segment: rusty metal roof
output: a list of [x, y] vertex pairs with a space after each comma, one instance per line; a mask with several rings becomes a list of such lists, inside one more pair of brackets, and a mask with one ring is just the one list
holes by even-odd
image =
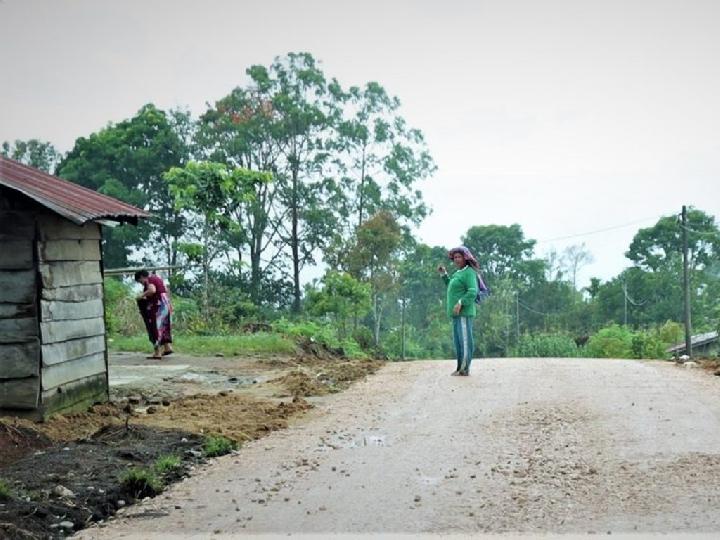
[[19, 192], [58, 214], [77, 224], [81, 225], [89, 221], [106, 219], [126, 222], [137, 223], [138, 218], [146, 218], [150, 215], [145, 211], [111, 197], [104, 195], [92, 190], [6, 158], [0, 156], [0, 185]]

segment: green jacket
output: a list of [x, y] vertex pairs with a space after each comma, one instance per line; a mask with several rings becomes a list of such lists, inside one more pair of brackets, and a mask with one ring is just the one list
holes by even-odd
[[465, 266], [464, 268], [453, 273], [451, 277], [446, 274], [442, 277], [447, 286], [447, 313], [449, 317], [455, 317], [453, 310], [454, 306], [459, 302], [463, 305], [459, 316], [466, 317], [476, 317], [476, 306], [475, 302], [478, 292], [476, 272], [469, 266]]

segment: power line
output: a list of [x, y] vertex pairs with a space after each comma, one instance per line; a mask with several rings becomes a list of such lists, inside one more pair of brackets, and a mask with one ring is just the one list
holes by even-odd
[[662, 216], [655, 215], [623, 224], [608, 227], [576, 234], [540, 240], [536, 243], [545, 243], [570, 239], [582, 237], [611, 231], [631, 226], [648, 221], [661, 218]]
[[539, 311], [529, 306], [518, 300], [517, 299], [517, 304], [527, 310], [533, 313], [545, 316], [549, 316], [553, 314], [551, 314]]

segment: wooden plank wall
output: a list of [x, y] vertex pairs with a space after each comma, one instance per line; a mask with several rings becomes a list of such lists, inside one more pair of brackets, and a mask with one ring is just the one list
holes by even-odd
[[33, 248], [35, 231], [35, 224], [32, 212], [24, 211], [14, 206], [0, 189], [0, 409], [37, 409], [40, 389], [40, 355], [36, 277], [34, 266]]
[[37, 248], [41, 288], [40, 295], [40, 324], [42, 368], [42, 401], [46, 414], [57, 408], [66, 408], [80, 401], [91, 401], [107, 391], [105, 351], [103, 299], [100, 246], [101, 233], [99, 224], [93, 223], [80, 227], [55, 215], [43, 215], [38, 218], [39, 238]]

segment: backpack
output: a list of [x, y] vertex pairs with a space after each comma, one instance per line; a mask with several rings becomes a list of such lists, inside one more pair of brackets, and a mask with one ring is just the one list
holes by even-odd
[[484, 302], [490, 295], [490, 290], [485, 283], [479, 272], [476, 272], [477, 283], [478, 287], [478, 292], [475, 301], [476, 304], [480, 304]]

